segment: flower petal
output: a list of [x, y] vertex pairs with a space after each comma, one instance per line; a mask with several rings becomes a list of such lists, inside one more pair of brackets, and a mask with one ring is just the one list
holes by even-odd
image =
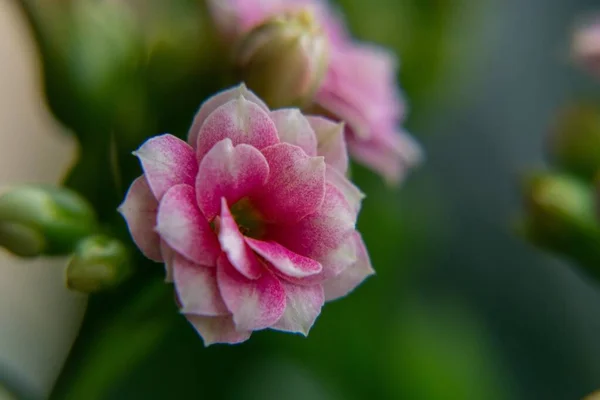
[[294, 109], [291, 108], [272, 111], [270, 115], [276, 126], [280, 141], [301, 147], [308, 156], [317, 156], [317, 140], [315, 134], [308, 119], [303, 115], [299, 109]]
[[206, 316], [221, 316], [230, 314], [220, 295], [216, 279], [216, 269], [195, 264], [181, 256], [175, 256], [173, 266], [173, 278], [178, 298], [181, 305], [181, 313]]
[[269, 163], [270, 171], [269, 181], [257, 195], [252, 197], [253, 203], [265, 219], [275, 222], [284, 222], [288, 223], [295, 222], [310, 214], [314, 213], [322, 204], [325, 191], [325, 164], [322, 157], [309, 157], [301, 148], [285, 143], [281, 143], [264, 149], [263, 154]]
[[307, 118], [316, 135], [317, 143], [317, 154], [325, 157], [325, 162], [329, 165], [336, 169], [343, 175], [347, 172], [349, 163], [346, 144], [344, 136], [345, 127], [343, 123], [337, 123], [326, 118], [314, 116], [309, 116]]
[[321, 264], [314, 260], [297, 254], [287, 249], [278, 243], [273, 241], [265, 241], [249, 238], [245, 238], [247, 244], [257, 253], [265, 259], [284, 275], [295, 278], [302, 278], [317, 274], [322, 270]]
[[165, 134], [148, 139], [134, 154], [139, 158], [146, 178], [150, 187], [156, 198], [160, 201], [165, 192], [170, 188], [178, 184], [183, 184], [194, 185], [198, 169], [198, 164], [193, 149], [185, 142], [169, 134]]
[[231, 213], [228, 206], [227, 202], [224, 197], [222, 201], [220, 225], [218, 237], [222, 249], [226, 254], [229, 261], [239, 273], [250, 279], [257, 279], [261, 274], [263, 268], [261, 266], [255, 255], [245, 242], [244, 237], [241, 233], [238, 226]]
[[186, 185], [177, 185], [168, 190], [159, 205], [156, 230], [166, 243], [177, 252], [195, 263], [208, 266], [214, 266], [217, 258], [220, 253], [220, 248], [216, 236], [197, 206], [193, 187]]
[[267, 106], [258, 96], [251, 92], [243, 83], [239, 85], [216, 94], [203, 102], [194, 118], [192, 125], [188, 133], [188, 143], [192, 146], [196, 146], [199, 132], [202, 125], [208, 116], [215, 110], [222, 105], [241, 96], [257, 105], [266, 112], [270, 112]]
[[125, 219], [134, 242], [144, 255], [150, 259], [159, 262], [163, 260], [160, 251], [160, 237], [155, 231], [158, 203], [151, 191], [144, 176], [140, 176], [134, 180], [127, 193], [124, 202], [119, 206], [118, 210]]
[[260, 150], [266, 147], [279, 142], [276, 128], [274, 123], [266, 112], [260, 106], [241, 95], [239, 97], [220, 106], [208, 116], [200, 128], [197, 143], [197, 156], [199, 161], [217, 143], [226, 138], [230, 138], [234, 145], [245, 143], [253, 146]]
[[365, 194], [358, 188], [347, 178], [337, 170], [328, 166], [326, 170], [326, 178], [327, 182], [334, 185], [344, 196], [346, 200], [354, 212], [358, 214], [360, 210], [362, 201], [365, 197]]
[[357, 231], [353, 236], [357, 252], [357, 261], [352, 265], [343, 270], [341, 274], [327, 281], [323, 284], [325, 295], [325, 300], [330, 301], [344, 296], [348, 294], [367, 278], [375, 273], [371, 265], [370, 259], [364, 243], [360, 234]]
[[348, 142], [349, 149], [355, 159], [360, 163], [382, 174], [390, 184], [399, 184], [403, 179], [409, 169], [416, 166], [421, 163], [423, 157], [421, 148], [416, 141], [406, 134], [392, 131], [380, 136], [375, 136], [367, 140], [363, 140], [356, 138], [350, 138]]
[[277, 323], [271, 327], [272, 329], [289, 332], [298, 333], [307, 336], [316, 319], [319, 315], [324, 302], [324, 293], [322, 285], [302, 286], [298, 286], [293, 284], [282, 282], [286, 293], [286, 307], [283, 315]]
[[253, 147], [245, 144], [241, 144], [234, 147], [231, 140], [227, 138], [219, 142], [205, 155], [200, 164], [196, 184], [196, 191], [199, 207], [207, 219], [211, 220], [218, 214], [221, 207], [221, 199], [225, 198], [229, 204], [233, 204], [243, 197], [251, 194], [266, 183], [269, 175], [269, 167], [267, 161], [260, 151]]
[[231, 315], [227, 316], [209, 317], [193, 315], [186, 315], [187, 320], [193, 325], [195, 329], [202, 338], [205, 346], [209, 346], [213, 344], [221, 343], [230, 344], [237, 344], [245, 341], [250, 338], [252, 332], [248, 330], [244, 331], [237, 331]]
[[220, 291], [226, 305], [233, 315], [233, 319], [237, 330], [260, 330], [271, 326], [280, 319], [284, 312], [286, 303], [285, 292], [281, 283], [271, 272], [265, 269], [261, 277], [256, 280], [249, 280], [242, 275], [233, 267], [225, 256], [221, 256], [218, 261], [217, 270], [217, 278]]
[[342, 193], [334, 186], [328, 183], [326, 189], [323, 205], [314, 213], [291, 225], [270, 225], [264, 238], [274, 240], [296, 253], [318, 260], [339, 247], [354, 231], [356, 216]]

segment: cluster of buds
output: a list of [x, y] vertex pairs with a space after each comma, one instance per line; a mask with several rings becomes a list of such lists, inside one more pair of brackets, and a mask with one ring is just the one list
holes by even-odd
[[78, 194], [65, 188], [29, 185], [15, 188], [0, 196], [0, 245], [10, 252], [20, 257], [29, 258], [40, 256], [71, 256], [66, 269], [66, 281], [69, 288], [82, 292], [91, 293], [118, 285], [129, 275], [130, 269], [126, 248], [120, 241], [97, 233], [100, 229], [93, 208]]
[[[565, 108], [559, 115], [548, 141], [548, 157], [552, 167], [552, 172], [538, 173], [526, 180], [523, 186], [523, 195], [526, 212], [522, 222], [523, 234], [529, 241], [542, 248], [571, 260], [581, 267], [591, 276], [600, 279], [600, 105], [589, 102], [580, 102]], [[593, 76], [600, 77], [600, 19], [594, 18], [579, 24], [572, 38], [571, 51], [574, 61]]]
[[554, 171], [535, 174], [526, 179], [523, 185], [524, 204], [526, 209], [522, 229], [526, 238], [537, 246], [570, 259], [586, 270], [589, 275], [600, 278], [600, 191], [596, 187], [600, 182], [600, 109], [588, 104], [574, 105], [561, 113], [555, 129], [549, 140], [548, 156]]

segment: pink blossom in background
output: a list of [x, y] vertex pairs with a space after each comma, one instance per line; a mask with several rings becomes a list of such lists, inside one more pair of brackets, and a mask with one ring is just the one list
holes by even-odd
[[410, 168], [420, 163], [422, 154], [419, 144], [400, 128], [405, 116], [405, 105], [396, 82], [397, 63], [393, 54], [385, 49], [373, 45], [356, 42], [349, 36], [340, 17], [324, 1], [316, 0], [209, 0], [209, 6], [218, 29], [226, 41], [233, 42], [270, 18], [285, 12], [293, 12], [304, 9], [311, 10], [327, 34], [330, 44], [329, 65], [324, 79], [316, 95], [313, 109], [346, 122], [346, 134], [349, 150], [354, 159], [381, 174], [391, 183], [399, 183]]
[[127, 222], [135, 243], [148, 258], [165, 263], [168, 280], [174, 283], [182, 312], [203, 338], [205, 345], [216, 343], [237, 343], [247, 340], [253, 331], [268, 328], [307, 335], [325, 302], [346, 295], [373, 272], [365, 246], [355, 226], [363, 195], [345, 176], [348, 164], [342, 126], [322, 117], [306, 117], [297, 109], [269, 110], [265, 104], [242, 85], [215, 95], [204, 103], [198, 112], [189, 133], [188, 143], [168, 134], [149, 139], [137, 151], [144, 173], [133, 182], [120, 209]]
[[596, 15], [589, 18], [586, 22], [579, 24], [573, 36], [572, 51], [573, 56], [576, 62], [591, 73], [600, 78], [600, 15]]

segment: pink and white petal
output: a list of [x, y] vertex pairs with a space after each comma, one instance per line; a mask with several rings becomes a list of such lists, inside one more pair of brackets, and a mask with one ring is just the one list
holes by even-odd
[[212, 267], [208, 267], [195, 264], [181, 256], [176, 256], [173, 265], [173, 275], [174, 283], [178, 299], [181, 306], [181, 313], [206, 316], [221, 316], [230, 314], [221, 297], [218, 287], [216, 277], [216, 269]]
[[361, 207], [362, 201], [365, 197], [365, 194], [346, 177], [337, 170], [328, 166], [326, 170], [326, 178], [327, 182], [334, 185], [344, 196], [346, 200], [354, 212], [358, 214]]
[[270, 171], [269, 180], [259, 193], [252, 197], [253, 203], [266, 220], [273, 222], [293, 223], [318, 210], [321, 206], [325, 193], [325, 163], [322, 157], [310, 157], [299, 147], [285, 143], [281, 143], [264, 149], [263, 154], [269, 163]]
[[302, 256], [291, 251], [274, 241], [264, 241], [245, 237], [246, 243], [259, 255], [267, 261], [279, 272], [285, 276], [296, 278], [303, 278], [320, 273], [322, 271], [322, 267], [320, 263], [307, 257]]
[[225, 253], [229, 261], [237, 271], [249, 279], [256, 279], [260, 277], [263, 268], [253, 252], [246, 243], [243, 236], [240, 231], [238, 226], [231, 213], [226, 200], [222, 199], [220, 224], [218, 238], [222, 249]]
[[262, 107], [240, 95], [239, 97], [220, 106], [208, 116], [200, 128], [197, 140], [197, 156], [200, 161], [215, 144], [224, 139], [229, 138], [235, 146], [244, 143], [260, 149], [279, 143], [276, 127], [269, 115]]
[[312, 116], [307, 117], [307, 118], [315, 133], [317, 141], [317, 154], [325, 157], [325, 162], [343, 174], [347, 172], [349, 163], [345, 138], [344, 134], [345, 130], [345, 123], [335, 122], [324, 117]]
[[352, 265], [343, 270], [341, 274], [328, 280], [323, 284], [325, 295], [325, 301], [335, 300], [348, 294], [367, 278], [375, 273], [371, 265], [370, 259], [365, 245], [360, 234], [356, 231], [353, 236], [357, 251], [357, 261]]
[[175, 185], [165, 193], [158, 209], [156, 230], [165, 242], [175, 251], [195, 263], [208, 266], [214, 266], [217, 258], [221, 252], [217, 238], [196, 204], [195, 191], [191, 185]]
[[127, 193], [124, 202], [119, 206], [118, 210], [126, 221], [134, 242], [144, 255], [150, 259], [159, 262], [163, 260], [160, 251], [160, 238], [154, 229], [156, 225], [158, 203], [151, 191], [144, 176], [140, 176], [134, 180]]
[[322, 285], [300, 286], [289, 283], [282, 282], [286, 293], [286, 308], [281, 318], [272, 327], [272, 329], [288, 332], [299, 333], [307, 337], [310, 330], [321, 311], [324, 301], [324, 293]]
[[225, 256], [221, 256], [218, 261], [217, 270], [217, 279], [220, 291], [226, 305], [233, 315], [233, 320], [237, 330], [258, 330], [270, 327], [281, 318], [285, 309], [286, 301], [284, 288], [277, 277], [272, 273], [265, 269], [261, 277], [256, 280], [247, 279], [234, 268]]
[[165, 271], [165, 282], [173, 282], [173, 265], [176, 254], [174, 250], [163, 240], [160, 240], [160, 252], [164, 261]]
[[301, 148], [310, 156], [317, 156], [317, 139], [314, 131], [308, 119], [303, 115], [299, 109], [291, 108], [286, 109], [273, 110], [270, 114], [276, 126], [280, 141], [289, 144], [295, 145]]
[[242, 198], [251, 194], [266, 183], [269, 175], [269, 167], [267, 161], [260, 151], [250, 145], [240, 144], [234, 147], [231, 139], [227, 138], [214, 145], [201, 161], [196, 182], [196, 193], [200, 209], [208, 220], [212, 220], [219, 212], [221, 208], [221, 199], [225, 198], [229, 204], [233, 204]]
[[196, 159], [194, 150], [185, 142], [170, 134], [164, 134], [148, 140], [134, 153], [140, 160], [144, 173], [152, 192], [159, 202], [167, 190], [175, 185], [182, 184], [194, 185], [198, 169], [198, 163]]
[[268, 226], [265, 238], [275, 240], [295, 253], [318, 260], [339, 247], [354, 231], [356, 219], [356, 214], [352, 209], [341, 192], [334, 185], [327, 183], [325, 196], [322, 206], [317, 211], [294, 224], [287, 225], [281, 224]]
[[[354, 264], [357, 260], [357, 251], [355, 241], [353, 236], [349, 236], [338, 248], [331, 250], [324, 256], [317, 259], [322, 266], [321, 272], [317, 274], [300, 278], [296, 278], [289, 276], [279, 275], [287, 282], [301, 286], [310, 286], [322, 283], [338, 275], [348, 267]], [[279, 272], [269, 265], [273, 269], [275, 273]]]
[[399, 134], [395, 132], [390, 132], [385, 135], [378, 136], [368, 140], [362, 140], [355, 138], [351, 138], [348, 143], [350, 151], [355, 159], [360, 163], [382, 174], [390, 184], [399, 184], [403, 179], [409, 169], [419, 164], [422, 159], [422, 151], [416, 141], [405, 134]]
[[225, 316], [209, 317], [187, 314], [186, 318], [202, 338], [205, 346], [221, 343], [224, 344], [237, 344], [245, 341], [249, 339], [252, 332], [247, 330], [243, 331], [236, 330], [233, 320], [231, 315]]
[[196, 146], [199, 132], [202, 125], [208, 116], [219, 107], [230, 101], [238, 98], [242, 96], [247, 100], [254, 103], [266, 112], [269, 112], [267, 105], [257, 96], [246, 87], [244, 83], [216, 94], [203, 102], [195, 116], [191, 127], [188, 133], [188, 143], [192, 146]]

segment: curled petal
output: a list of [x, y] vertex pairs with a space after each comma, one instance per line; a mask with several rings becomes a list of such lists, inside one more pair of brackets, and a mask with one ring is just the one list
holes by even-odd
[[134, 180], [126, 195], [124, 202], [119, 206], [118, 210], [126, 220], [130, 232], [135, 243], [145, 256], [152, 260], [159, 262], [163, 260], [160, 251], [160, 237], [155, 231], [158, 203], [151, 191], [144, 176], [140, 176]]
[[251, 330], [242, 331], [236, 330], [233, 320], [231, 315], [225, 316], [210, 317], [194, 315], [186, 315], [187, 320], [191, 323], [203, 340], [205, 346], [209, 346], [213, 344], [221, 343], [230, 344], [237, 344], [245, 341], [249, 339], [251, 335]]
[[276, 128], [268, 113], [255, 103], [241, 96], [220, 106], [208, 116], [200, 128], [197, 143], [197, 156], [200, 161], [216, 143], [228, 137], [234, 145], [243, 144], [248, 144], [260, 150], [266, 147], [279, 142]]
[[267, 161], [260, 151], [253, 147], [245, 144], [241, 144], [234, 147], [231, 140], [227, 138], [217, 143], [206, 155], [201, 161], [196, 182], [196, 190], [199, 207], [207, 219], [211, 220], [218, 214], [221, 207], [221, 199], [225, 198], [229, 204], [233, 204], [243, 197], [251, 194], [266, 183], [269, 173], [269, 167]]
[[200, 107], [194, 118], [192, 125], [188, 133], [188, 143], [192, 146], [196, 146], [199, 132], [202, 125], [208, 116], [219, 107], [230, 101], [238, 98], [242, 96], [247, 100], [254, 103], [266, 112], [269, 112], [267, 105], [243, 84], [237, 86], [221, 92], [207, 99]]
[[283, 109], [272, 111], [270, 115], [276, 126], [278, 133], [281, 142], [287, 143], [298, 146], [304, 150], [307, 155], [312, 156], [317, 156], [317, 140], [315, 134], [308, 119], [301, 113], [299, 109], [293, 109]]
[[367, 278], [375, 273], [371, 265], [370, 259], [364, 243], [360, 234], [357, 231], [353, 236], [356, 248], [357, 260], [354, 264], [343, 270], [341, 274], [326, 281], [323, 285], [325, 293], [325, 300], [330, 301], [344, 296], [348, 294]]
[[229, 312], [222, 299], [219, 292], [216, 279], [216, 269], [195, 264], [180, 256], [175, 256], [173, 264], [173, 278], [178, 298], [181, 305], [181, 312], [188, 315], [217, 316], [229, 315]]
[[261, 277], [256, 280], [249, 280], [239, 273], [230, 263], [226, 257], [222, 256], [218, 259], [217, 272], [217, 278], [220, 291], [226, 305], [233, 315], [233, 320], [237, 330], [260, 330], [271, 326], [280, 319], [284, 311], [286, 302], [284, 289], [281, 283], [272, 273], [265, 269]]
[[285, 276], [296, 278], [302, 278], [317, 274], [322, 270], [321, 264], [314, 260], [297, 254], [287, 249], [276, 242], [272, 241], [265, 241], [249, 238], [245, 238], [246, 242], [255, 252], [261, 256], [276, 268], [276, 270]]
[[319, 315], [324, 302], [324, 292], [321, 285], [304, 286], [300, 286], [284, 282], [282, 282], [286, 293], [286, 307], [282, 316], [276, 324], [272, 326], [272, 329], [289, 332], [298, 333], [307, 336], [316, 319]]
[[318, 260], [339, 247], [354, 231], [356, 216], [342, 193], [334, 186], [328, 183], [326, 189], [324, 200], [321, 207], [314, 213], [291, 225], [270, 225], [265, 236], [269, 239], [275, 240], [287, 248], [301, 255]]
[[194, 151], [187, 143], [169, 134], [165, 134], [147, 140], [134, 154], [138, 157], [140, 161], [150, 188], [156, 198], [160, 201], [167, 190], [175, 185], [182, 184], [194, 185], [198, 169], [198, 165]]
[[262, 269], [260, 264], [256, 257], [244, 240], [243, 236], [239, 230], [239, 228], [230, 211], [225, 199], [223, 197], [221, 212], [220, 226], [218, 238], [222, 249], [226, 254], [229, 261], [239, 273], [250, 279], [256, 279], [261, 276]]
[[183, 185], [177, 185], [168, 190], [159, 205], [156, 230], [165, 242], [178, 253], [197, 264], [209, 266], [214, 266], [217, 258], [220, 253], [220, 248], [216, 236], [196, 204], [195, 193], [193, 186]]
[[344, 175], [347, 171], [349, 162], [347, 152], [346, 142], [344, 136], [345, 128], [343, 123], [337, 123], [326, 118], [314, 116], [309, 116], [307, 118], [315, 133], [317, 141], [317, 154], [325, 157], [325, 162]]
[[327, 182], [335, 186], [344, 196], [346, 200], [354, 212], [357, 214], [360, 210], [362, 201], [365, 197], [364, 193], [358, 188], [347, 178], [337, 170], [328, 166], [326, 170], [326, 176]]
[[285, 143], [281, 143], [264, 149], [263, 153], [269, 164], [270, 171], [269, 180], [260, 192], [251, 198], [256, 207], [268, 221], [293, 223], [314, 212], [321, 206], [325, 192], [325, 164], [322, 157], [309, 157], [301, 148]]

